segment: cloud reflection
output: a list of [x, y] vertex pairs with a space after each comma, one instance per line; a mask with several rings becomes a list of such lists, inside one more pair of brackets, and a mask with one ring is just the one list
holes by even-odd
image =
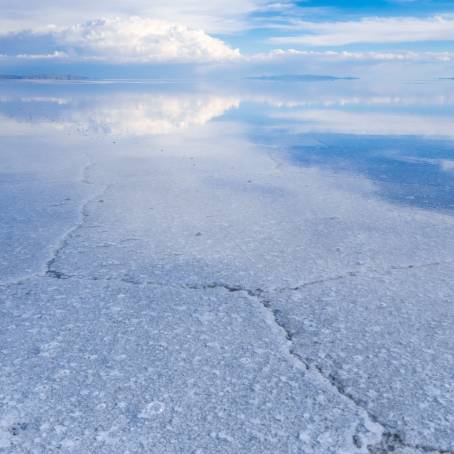
[[[241, 153], [243, 161], [246, 149], [254, 149], [257, 155], [277, 158], [277, 170], [283, 161], [294, 167], [302, 166], [330, 171], [334, 169], [344, 175], [372, 182], [381, 196], [396, 203], [434, 209], [452, 210], [452, 196], [454, 192], [452, 151], [454, 100], [446, 84], [370, 86], [352, 82], [313, 84], [289, 88], [284, 85], [254, 84], [244, 80], [242, 84], [194, 86], [187, 84], [111, 82], [112, 83], [0, 83], [0, 132], [6, 136], [20, 135], [40, 136], [61, 134], [92, 137], [99, 136], [145, 139], [150, 136], [151, 149], [191, 153], [209, 150], [220, 167], [223, 159], [235, 166]], [[252, 168], [259, 168], [263, 159], [253, 159]], [[435, 137], [444, 138], [436, 142]], [[431, 138], [423, 141], [422, 136]]]
[[427, 136], [454, 137], [453, 122], [452, 117], [416, 114], [398, 114], [391, 112], [380, 113], [374, 112], [353, 112], [338, 110], [310, 110], [287, 113], [279, 113], [275, 115], [275, 119], [295, 121], [293, 129], [300, 133], [335, 133], [361, 135], [406, 135]]
[[370, 86], [361, 82], [345, 81], [326, 84], [305, 84], [293, 89], [281, 84], [255, 84], [244, 80], [242, 84], [201, 87], [134, 83], [38, 84], [0, 84], [0, 114], [4, 117], [2, 123], [37, 124], [56, 129], [68, 129], [82, 133], [140, 136], [170, 134], [183, 130], [202, 126], [214, 119], [226, 116], [241, 123], [262, 121], [300, 133], [335, 133], [365, 135], [415, 135], [453, 137], [454, 98], [445, 84]]
[[0, 113], [4, 118], [3, 124], [8, 120], [23, 124], [38, 124], [52, 128], [74, 130], [87, 134], [107, 134], [125, 136], [165, 135], [189, 128], [201, 126], [213, 119], [221, 116], [230, 109], [239, 107], [240, 100], [232, 96], [215, 95], [199, 93], [109, 93], [104, 95], [75, 97], [54, 97], [38, 96], [0, 97]]

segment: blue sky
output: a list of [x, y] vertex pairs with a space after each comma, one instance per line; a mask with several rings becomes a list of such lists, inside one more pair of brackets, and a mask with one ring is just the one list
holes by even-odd
[[[409, 28], [413, 23], [423, 31], [426, 20], [430, 22], [435, 17], [454, 18], [454, 2], [449, 2], [442, 0], [385, 0], [361, 1], [357, 0], [345, 1], [319, 0], [312, 1], [308, 1], [279, 4], [274, 8], [252, 12], [249, 16], [249, 27], [233, 35], [226, 34], [220, 35], [223, 39], [247, 52], [262, 52], [274, 47], [283, 47], [277, 39], [288, 37], [288, 43], [292, 48], [301, 49], [324, 50], [326, 45], [309, 44], [296, 41], [292, 43], [291, 38], [307, 34], [313, 34], [315, 30], [308, 30], [307, 24], [332, 24], [331, 29], [342, 23], [354, 24], [363, 21], [400, 21], [401, 26]], [[378, 39], [374, 42], [361, 41], [358, 36], [356, 41], [344, 44], [340, 43], [330, 43], [329, 47], [338, 50], [386, 50], [441, 51], [454, 50], [454, 40], [451, 35], [447, 40], [441, 29], [419, 40], [408, 33], [407, 38], [401, 36], [394, 41], [387, 41], [386, 30], [384, 24], [376, 23], [376, 31], [383, 29], [383, 40]], [[366, 33], [362, 38], [368, 38]]]
[[213, 0], [204, 3], [197, 0], [133, 0], [128, 2], [116, 0], [62, 0], [58, 2], [47, 0], [25, 0], [21, 2], [10, 0], [0, 0], [0, 70], [7, 72], [26, 68], [43, 71], [60, 67], [81, 69], [105, 65], [118, 66], [211, 65], [278, 67], [284, 63], [290, 67], [329, 68], [343, 62], [346, 71], [350, 60], [352, 68], [366, 64], [377, 66], [394, 62], [411, 65], [418, 63], [425, 72], [431, 64], [433, 71], [449, 75], [454, 58], [454, 3], [443, 0], [356, 0], [344, 1], [322, 0], [291, 1], [247, 0]]

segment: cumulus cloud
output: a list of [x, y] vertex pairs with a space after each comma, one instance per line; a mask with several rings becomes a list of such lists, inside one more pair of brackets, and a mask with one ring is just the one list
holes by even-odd
[[[49, 27], [43, 30], [4, 34], [0, 36], [0, 49], [5, 53], [18, 58], [38, 58], [42, 56], [49, 58], [67, 58], [116, 62], [203, 62], [233, 60], [240, 57], [239, 51], [230, 47], [222, 41], [212, 37], [201, 30], [158, 20], [135, 17], [124, 19], [119, 18], [107, 19], [100, 19], [64, 28]], [[35, 50], [39, 42], [39, 52], [29, 52]]]
[[19, 54], [15, 56], [15, 57], [19, 59], [30, 60], [47, 60], [60, 59], [64, 59], [68, 57], [68, 56], [65, 52], [55, 51], [54, 52], [46, 54]]
[[48, 0], [17, 2], [17, 0], [0, 0], [0, 30], [7, 31], [17, 31], [25, 29], [33, 29], [45, 27], [50, 23], [62, 26], [69, 26], [75, 23], [85, 22], [88, 18], [107, 17], [120, 17], [125, 18], [133, 16], [146, 17], [187, 25], [194, 28], [201, 28], [209, 33], [220, 33], [237, 31], [250, 27], [248, 15], [268, 4], [270, 0], [211, 0], [203, 2], [199, 0], [128, 0], [77, 0], [76, 4], [71, 0]]
[[[48, 68], [65, 68], [64, 63], [88, 63], [115, 64], [127, 69], [129, 63], [141, 64], [168, 63], [196, 64], [203, 63], [224, 63], [220, 65], [206, 65], [203, 70], [198, 64], [195, 71], [222, 71], [222, 75], [234, 74], [239, 77], [262, 73], [291, 73], [297, 72], [364, 77], [368, 67], [375, 72], [380, 65], [385, 73], [390, 75], [389, 66], [394, 66], [397, 73], [407, 76], [408, 71], [402, 67], [417, 66], [419, 76], [436, 77], [450, 75], [449, 68], [454, 60], [454, 52], [372, 51], [305, 50], [279, 49], [263, 53], [244, 55], [221, 40], [199, 29], [161, 20], [133, 16], [126, 18], [104, 18], [65, 27], [48, 26], [44, 28], [0, 34], [0, 65], [14, 69], [20, 68], [38, 67], [40, 72], [46, 72]], [[84, 72], [83, 65], [78, 67], [77, 72]]]
[[354, 21], [318, 22], [300, 21], [291, 26], [292, 30], [303, 32], [299, 35], [275, 37], [270, 40], [274, 43], [285, 44], [297, 44], [313, 46], [337, 46], [358, 43], [390, 43], [436, 41], [449, 41], [454, 40], [454, 17], [449, 16], [436, 16], [423, 18], [411, 17], [392, 17], [382, 18], [378, 17], [364, 18]]
[[249, 57], [249, 61], [267, 61], [291, 59], [300, 59], [307, 60], [312, 59], [316, 60], [347, 61], [398, 61], [421, 62], [449, 62], [454, 61], [454, 52], [423, 52], [405, 51], [395, 52], [389, 51], [385, 52], [375, 51], [316, 51], [289, 49], [276, 49], [270, 52], [256, 54]]

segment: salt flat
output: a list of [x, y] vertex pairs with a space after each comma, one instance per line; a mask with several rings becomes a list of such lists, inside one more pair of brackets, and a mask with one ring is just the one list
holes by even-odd
[[[7, 112], [2, 132], [0, 288], [1, 332], [0, 421], [0, 449], [5, 452], [200, 453], [383, 453], [454, 452], [454, 405], [453, 284], [454, 220], [449, 207], [432, 209], [388, 196], [371, 176], [332, 165], [301, 165], [275, 146], [289, 137], [278, 131], [273, 146], [257, 142], [249, 122], [228, 115], [240, 107], [240, 94], [160, 95], [106, 97], [88, 107], [82, 102], [57, 114], [30, 111], [36, 116], [27, 122], [18, 111]], [[323, 136], [305, 131], [297, 142], [324, 152]], [[129, 123], [123, 121], [125, 111], [134, 113]]]

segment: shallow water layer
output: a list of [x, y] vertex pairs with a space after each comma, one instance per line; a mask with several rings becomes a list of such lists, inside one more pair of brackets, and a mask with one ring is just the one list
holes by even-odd
[[[454, 144], [452, 136], [452, 121], [454, 117], [454, 98], [450, 81], [436, 81], [415, 85], [410, 84], [380, 85], [356, 81], [325, 81], [287, 84], [248, 80], [215, 87], [207, 83], [135, 81], [51, 82], [3, 81], [0, 85], [0, 113], [6, 138], [22, 128], [27, 137], [35, 130], [38, 137], [52, 137], [53, 132], [99, 137], [147, 139], [172, 135], [183, 144], [187, 134], [208, 134], [212, 124], [222, 122], [237, 128], [231, 135], [263, 149], [263, 154], [284, 160], [293, 165], [324, 169], [365, 178], [376, 186], [376, 194], [390, 201], [427, 209], [452, 211], [454, 207]], [[2, 176], [2, 183], [17, 177], [6, 171]], [[217, 142], [213, 136], [214, 154]]]

